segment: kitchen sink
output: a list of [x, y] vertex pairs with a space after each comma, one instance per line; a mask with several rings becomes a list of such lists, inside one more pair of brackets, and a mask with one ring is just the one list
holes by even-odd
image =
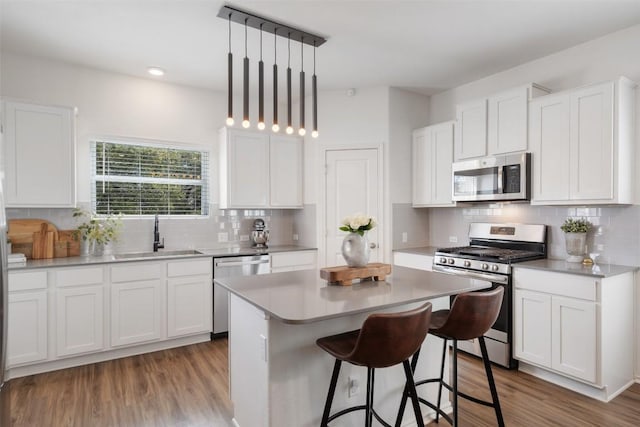
[[203, 253], [196, 250], [190, 249], [186, 250], [163, 250], [156, 252], [144, 252], [130, 253], [114, 254], [113, 256], [115, 260], [137, 259], [167, 257], [198, 255]]

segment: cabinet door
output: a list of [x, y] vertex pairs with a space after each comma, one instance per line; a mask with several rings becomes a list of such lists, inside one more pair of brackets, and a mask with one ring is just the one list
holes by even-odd
[[6, 170], [5, 181], [5, 197], [7, 207], [75, 207], [75, 167], [74, 126], [73, 122], [74, 112], [71, 108], [37, 105], [18, 102], [6, 101], [4, 105], [5, 121], [5, 166]]
[[39, 361], [47, 359], [47, 290], [8, 294], [8, 329], [7, 360], [8, 367], [26, 363]]
[[570, 196], [570, 100], [568, 94], [559, 96], [549, 96], [532, 101], [529, 106], [530, 110], [530, 142], [532, 151], [533, 173], [533, 202], [568, 201]]
[[221, 208], [250, 208], [267, 207], [269, 203], [269, 134], [229, 130], [227, 139], [224, 143], [226, 144], [226, 176], [224, 180], [227, 185], [226, 200], [221, 200]]
[[597, 340], [596, 303], [569, 298], [553, 296], [552, 301], [552, 368], [556, 370], [590, 382], [596, 382], [597, 376], [596, 362]]
[[516, 289], [514, 299], [515, 303], [514, 312], [514, 353], [515, 358], [542, 366], [551, 367], [551, 295]]
[[432, 147], [433, 147], [431, 175], [432, 183], [432, 197], [431, 204], [440, 206], [445, 205], [453, 205], [452, 198], [452, 164], [453, 160], [454, 128], [453, 123], [450, 122], [432, 126], [431, 135]]
[[126, 283], [111, 283], [111, 346], [127, 345], [161, 339], [162, 335], [162, 308], [163, 304], [162, 293], [163, 288], [161, 279], [145, 280]]
[[211, 332], [212, 330], [213, 301], [211, 276], [188, 276], [190, 277], [174, 278], [168, 279], [168, 337], [174, 337], [203, 332]]
[[571, 178], [571, 200], [593, 200], [612, 199], [614, 195], [613, 184], [613, 104], [614, 82], [610, 82], [574, 91], [571, 96], [571, 135], [570, 168], [572, 173]]
[[303, 147], [304, 141], [299, 138], [280, 136], [271, 136], [269, 144], [270, 156], [270, 162], [269, 166], [270, 174], [270, 205], [279, 208], [300, 208], [303, 204]]
[[413, 206], [424, 206], [431, 204], [433, 187], [432, 178], [432, 164], [433, 166], [431, 139], [431, 133], [430, 128], [423, 128], [413, 131], [412, 152], [412, 173], [413, 177], [412, 200]]
[[527, 150], [527, 123], [528, 87], [521, 87], [492, 96], [488, 101], [488, 154], [493, 155]]
[[487, 104], [486, 99], [483, 99], [463, 104], [457, 105], [456, 110], [455, 155], [455, 159], [458, 160], [486, 156], [487, 154]]
[[104, 285], [92, 285], [90, 286], [66, 287], [58, 287], [56, 293], [56, 356], [65, 356], [102, 350], [104, 346], [103, 332], [104, 328]]
[[283, 252], [271, 254], [271, 273], [315, 269], [316, 267], [316, 250], [312, 251], [305, 251]]

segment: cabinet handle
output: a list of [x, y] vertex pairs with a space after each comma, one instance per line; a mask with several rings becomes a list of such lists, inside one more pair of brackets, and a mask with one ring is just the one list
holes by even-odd
[[371, 249], [375, 249], [377, 246], [377, 244], [372, 242], [373, 243], [369, 243], [371, 244], [369, 245]]

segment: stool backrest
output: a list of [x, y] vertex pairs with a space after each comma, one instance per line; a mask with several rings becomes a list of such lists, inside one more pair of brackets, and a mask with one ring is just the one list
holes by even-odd
[[498, 288], [483, 292], [470, 292], [457, 295], [452, 305], [447, 319], [443, 325], [437, 329], [437, 332], [459, 340], [465, 340], [477, 338], [485, 334], [497, 320], [501, 308], [504, 292], [504, 288], [500, 286]]
[[397, 313], [371, 314], [364, 322], [353, 351], [348, 358], [352, 363], [374, 368], [381, 368], [396, 365], [407, 359], [418, 350], [425, 338], [428, 331], [432, 308], [431, 303], [427, 303], [420, 307], [409, 311]]

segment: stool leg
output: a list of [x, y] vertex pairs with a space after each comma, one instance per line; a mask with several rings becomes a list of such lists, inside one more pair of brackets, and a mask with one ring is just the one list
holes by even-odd
[[373, 412], [372, 408], [373, 404], [374, 375], [374, 368], [367, 368], [367, 392], [365, 408], [365, 427], [372, 427], [373, 416]]
[[452, 377], [453, 389], [453, 414], [452, 418], [453, 422], [452, 426], [457, 427], [458, 423], [458, 382], [457, 367], [458, 363], [457, 356], [457, 340], [453, 338], [453, 373], [452, 371], [453, 379]]
[[496, 415], [499, 427], [504, 427], [504, 422], [502, 413], [496, 388], [494, 379], [492, 374], [492, 370], [490, 362], [488, 356], [485, 342], [484, 337], [480, 336], [479, 339], [480, 346], [485, 369], [492, 397], [493, 405]]
[[403, 363], [406, 379], [406, 384], [405, 388], [408, 388], [408, 392], [412, 401], [412, 404], [416, 421], [418, 427], [424, 427], [424, 420], [421, 412], [417, 393], [413, 376], [413, 371], [408, 360], [405, 360]]
[[[406, 405], [407, 400], [409, 395], [409, 384], [407, 380], [403, 393], [397, 417], [395, 427], [400, 427], [404, 413]], [[418, 359], [420, 352], [420, 347], [413, 356], [411, 363], [411, 369], [412, 373], [414, 373], [417, 365]], [[415, 378], [414, 381], [415, 384]]]
[[443, 385], [444, 372], [447, 350], [447, 339], [443, 338], [444, 343], [443, 348], [441, 361], [441, 365], [439, 381], [439, 385], [437, 401], [437, 408], [435, 420], [437, 424], [439, 422], [441, 402], [442, 393]]
[[342, 361], [336, 358], [333, 371], [329, 389], [321, 423], [321, 427], [328, 427], [328, 419], [330, 415], [330, 411], [335, 392], [336, 387], [340, 369]]

